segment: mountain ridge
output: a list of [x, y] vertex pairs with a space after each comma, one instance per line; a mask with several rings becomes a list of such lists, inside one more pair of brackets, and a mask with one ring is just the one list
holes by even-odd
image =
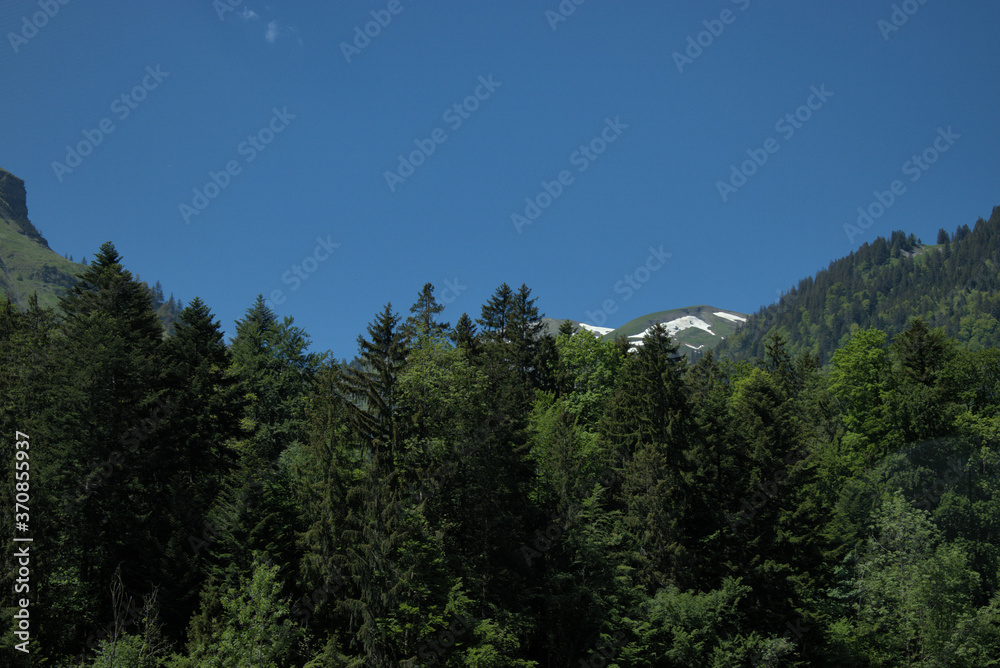
[[47, 241], [38, 229], [30, 222], [28, 215], [25, 181], [0, 167], [0, 218], [8, 221], [16, 225], [21, 233], [29, 238], [34, 240], [46, 248], [51, 250]]
[[607, 340], [624, 337], [634, 346], [641, 345], [644, 333], [654, 324], [661, 323], [665, 325], [673, 338], [677, 341], [680, 351], [692, 356], [710, 349], [735, 332], [738, 324], [746, 319], [747, 315], [733, 310], [707, 305], [695, 305], [650, 313], [635, 318], [615, 328], [594, 326], [576, 320], [543, 318], [547, 331], [556, 335], [562, 323], [566, 321], [572, 322], [576, 330], [585, 329]]
[[75, 282], [86, 266], [68, 260], [52, 250], [44, 236], [31, 222], [28, 216], [27, 195], [24, 180], [0, 168], [0, 290], [21, 307], [26, 307], [31, 294], [37, 294], [40, 307], [56, 307], [59, 299]]
[[[41, 233], [31, 222], [28, 216], [27, 193], [24, 180], [0, 167], [0, 295], [5, 295], [22, 309], [27, 307], [32, 295], [37, 295], [39, 307], [58, 309], [59, 301], [74, 284], [88, 265], [71, 261], [55, 252]], [[172, 296], [166, 301], [159, 283], [150, 287], [154, 307], [165, 329], [169, 332], [182, 307]]]
[[1000, 206], [994, 208], [989, 220], [980, 217], [971, 229], [968, 224], [961, 225], [951, 234], [940, 228], [937, 244], [929, 245], [901, 231], [893, 231], [888, 238], [879, 237], [805, 278], [773, 304], [761, 307], [735, 334], [715, 348], [718, 354], [739, 359], [762, 358], [766, 339], [777, 332], [785, 338], [792, 352], [808, 351], [826, 364], [834, 350], [844, 345], [851, 334], [859, 328], [877, 328], [892, 336], [901, 333], [916, 318], [921, 318], [931, 328], [942, 328], [947, 335], [974, 349], [1000, 346]]

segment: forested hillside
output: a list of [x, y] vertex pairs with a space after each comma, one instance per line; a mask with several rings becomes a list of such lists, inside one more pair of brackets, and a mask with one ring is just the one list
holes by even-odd
[[934, 246], [925, 246], [911, 235], [896, 231], [887, 240], [881, 237], [805, 279], [776, 302], [751, 316], [738, 332], [715, 348], [719, 354], [747, 360], [763, 355], [766, 338], [777, 331], [788, 339], [791, 351], [808, 350], [827, 363], [835, 349], [843, 345], [856, 329], [876, 327], [894, 335], [904, 330], [913, 317], [921, 317], [930, 327], [938, 327], [973, 350], [1000, 345], [1000, 207], [996, 207], [989, 221], [980, 218], [972, 229], [963, 224], [951, 234], [941, 229]]
[[[499, 286], [476, 319], [464, 314], [453, 326], [438, 320], [441, 309], [428, 283], [405, 314], [386, 304], [359, 337], [358, 361], [348, 366], [311, 351], [309, 334], [256, 300], [226, 343], [209, 306], [194, 298], [164, 338], [148, 288], [133, 277], [109, 242], [54, 311], [5, 303], [0, 310], [0, 425], [14, 452], [15, 431], [28, 466], [5, 466], [3, 498], [30, 494], [30, 523], [3, 513], [5, 535], [30, 535], [30, 655], [13, 650], [17, 636], [4, 632], [6, 665], [181, 667], [469, 666], [477, 668], [767, 666], [995, 666], [1000, 648], [1000, 351], [959, 345], [949, 335], [889, 309], [897, 335], [859, 328], [831, 353], [826, 371], [811, 354], [795, 355], [781, 336], [765, 339], [760, 360], [722, 362], [709, 354], [691, 363], [658, 325], [635, 352], [585, 332], [544, 335], [532, 290]], [[992, 257], [997, 216], [948, 249], [925, 256], [927, 276], [950, 275], [954, 257]], [[931, 305], [906, 278], [913, 263], [881, 245], [887, 257], [875, 263], [875, 246], [856, 254], [850, 265], [883, 282], [883, 271], [898, 271], [910, 303]], [[831, 266], [832, 317], [844, 318], [862, 278]], [[10, 593], [19, 572], [13, 551], [4, 553], [4, 589]], [[955, 313], [970, 312], [969, 296], [954, 295]], [[15, 625], [9, 596], [4, 603], [5, 627]], [[871, 294], [895, 295], [894, 286], [880, 282]]]
[[[42, 307], [59, 308], [60, 300], [75, 283], [78, 277], [86, 268], [86, 259], [81, 257], [82, 263], [75, 263], [71, 257], [63, 257], [51, 249], [42, 234], [29, 220], [25, 184], [23, 180], [0, 168], [0, 298], [5, 297], [25, 309], [33, 296]], [[152, 288], [153, 305], [166, 331], [170, 331], [183, 305], [171, 295], [166, 298], [158, 281]]]

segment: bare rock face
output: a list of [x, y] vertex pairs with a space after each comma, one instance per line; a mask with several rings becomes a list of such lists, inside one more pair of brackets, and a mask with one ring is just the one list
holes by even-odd
[[26, 204], [26, 190], [23, 180], [0, 168], [0, 220], [7, 220], [14, 224], [22, 234], [36, 241], [48, 249], [48, 243], [40, 233], [31, 223], [28, 218], [28, 212]]

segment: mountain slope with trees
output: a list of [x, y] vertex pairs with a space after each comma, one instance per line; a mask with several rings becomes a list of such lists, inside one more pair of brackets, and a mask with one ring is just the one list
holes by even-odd
[[[27, 307], [31, 298], [36, 296], [40, 307], [58, 308], [62, 297], [74, 286], [87, 265], [62, 256], [51, 249], [39, 230], [29, 221], [24, 181], [0, 168], [0, 298], [5, 296], [23, 308]], [[151, 289], [156, 313], [166, 330], [170, 331], [184, 305], [172, 295], [165, 297], [161, 284], [157, 282]]]
[[952, 234], [940, 229], [935, 246], [926, 246], [911, 235], [896, 231], [887, 239], [880, 237], [811, 277], [803, 279], [776, 303], [760, 309], [732, 336], [715, 348], [718, 354], [748, 360], [763, 355], [765, 342], [772, 333], [781, 332], [793, 351], [807, 350], [827, 364], [835, 349], [845, 344], [850, 335], [859, 329], [878, 328], [893, 336], [903, 331], [913, 317], [922, 318], [930, 327], [938, 328], [974, 350], [1000, 345], [1000, 207], [995, 208], [989, 220], [979, 219], [971, 229], [966, 225], [959, 226]]

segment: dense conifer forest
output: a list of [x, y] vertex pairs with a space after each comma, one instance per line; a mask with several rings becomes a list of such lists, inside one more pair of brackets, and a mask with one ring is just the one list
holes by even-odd
[[[357, 358], [349, 363], [310, 351], [310, 335], [257, 299], [226, 342], [208, 304], [193, 298], [165, 332], [152, 292], [129, 272], [112, 244], [105, 244], [56, 310], [0, 304], [0, 432], [10, 441], [24, 434], [30, 471], [30, 658], [14, 650], [17, 636], [4, 631], [6, 665], [125, 667], [394, 667], [991, 666], [1000, 662], [1000, 353], [996, 348], [998, 213], [992, 220], [958, 232], [938, 249], [909, 258], [917, 243], [901, 236], [877, 241], [798, 287], [791, 309], [762, 312], [744, 331], [768, 331], [731, 343], [742, 355], [684, 357], [662, 327], [654, 327], [636, 349], [566, 327], [556, 336], [542, 334], [537, 300], [528, 287], [500, 286], [478, 314], [445, 324], [431, 283], [416, 291], [413, 306], [385, 305], [359, 337]], [[3, 497], [13, 499], [26, 477], [5, 463]], [[10, 550], [4, 556], [4, 589], [10, 592], [19, 576]], [[4, 535], [18, 535], [13, 512], [3, 513]], [[8, 597], [4, 599], [5, 628], [16, 627]]]
[[940, 228], [934, 246], [925, 246], [919, 239], [898, 230], [887, 239], [880, 237], [844, 258], [831, 262], [828, 268], [800, 281], [774, 304], [761, 309], [736, 336], [722, 344], [717, 351], [743, 360], [764, 356], [766, 339], [777, 331], [788, 339], [790, 351], [808, 350], [827, 364], [836, 349], [842, 347], [857, 328], [878, 328], [892, 335], [902, 332], [916, 316], [922, 318], [931, 328], [942, 328], [945, 333], [976, 349], [1000, 346], [1000, 207], [995, 207], [989, 220], [980, 218], [971, 229], [966, 223], [950, 234]]

